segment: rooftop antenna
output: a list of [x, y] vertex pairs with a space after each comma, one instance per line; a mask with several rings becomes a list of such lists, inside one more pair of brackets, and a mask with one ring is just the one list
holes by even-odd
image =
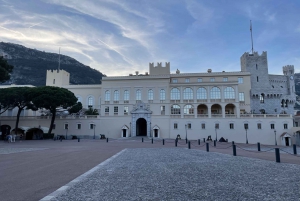
[[58, 72], [60, 69], [60, 46], [59, 49], [59, 59]]
[[252, 55], [253, 53], [253, 43], [252, 30], [252, 23], [250, 19], [250, 28], [251, 36], [252, 50]]

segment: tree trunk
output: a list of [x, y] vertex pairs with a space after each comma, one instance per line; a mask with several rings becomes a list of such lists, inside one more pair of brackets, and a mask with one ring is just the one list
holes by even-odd
[[18, 107], [17, 117], [15, 129], [15, 135], [17, 135], [17, 131], [19, 122], [20, 114], [24, 107]]
[[51, 111], [52, 115], [50, 127], [48, 133], [49, 134], [51, 134], [52, 130], [56, 115], [56, 109], [53, 110], [55, 111]]

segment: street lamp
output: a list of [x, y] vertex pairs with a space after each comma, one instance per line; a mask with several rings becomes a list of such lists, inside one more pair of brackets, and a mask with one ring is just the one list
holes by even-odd
[[95, 129], [96, 125], [94, 123], [94, 135], [93, 139], [95, 139]]
[[248, 124], [244, 124], [244, 128], [246, 132], [246, 144], [248, 144], [247, 129], [248, 131]]
[[276, 131], [277, 130], [274, 130], [275, 138], [275, 145], [277, 146]]
[[130, 138], [131, 136], [132, 128], [131, 127], [132, 123], [130, 121]]
[[186, 144], [187, 142], [187, 124], [185, 124], [186, 136]]
[[67, 125], [66, 130], [66, 141], [67, 139], [68, 127]]

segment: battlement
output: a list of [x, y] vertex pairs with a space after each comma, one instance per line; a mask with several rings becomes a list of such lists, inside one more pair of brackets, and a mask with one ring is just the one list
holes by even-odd
[[294, 73], [294, 65], [287, 65], [282, 67], [283, 71], [283, 74], [286, 75], [293, 75]]
[[258, 52], [253, 52], [253, 54], [249, 52], [245, 52], [242, 56], [243, 57], [254, 57], [252, 56], [256, 57], [260, 57], [258, 56], [264, 57], [262, 56], [267, 56], [267, 51], [263, 51], [260, 55]]
[[154, 61], [153, 63], [149, 63], [149, 69], [150, 75], [163, 75], [170, 74], [170, 62], [165, 62], [165, 66], [162, 66], [162, 62], [157, 62], [157, 66], [154, 66]]
[[46, 79], [46, 86], [59, 86], [69, 85], [70, 78], [70, 74], [66, 71], [64, 70], [60, 70], [56, 69], [54, 70], [47, 70]]

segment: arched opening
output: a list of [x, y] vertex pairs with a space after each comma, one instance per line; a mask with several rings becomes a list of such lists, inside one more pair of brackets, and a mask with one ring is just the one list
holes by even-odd
[[136, 136], [147, 136], [147, 121], [143, 118], [139, 118], [136, 122]]
[[198, 116], [199, 115], [203, 115], [208, 114], [208, 109], [206, 105], [202, 104], [200, 104], [199, 106], [198, 104], [197, 111]]
[[218, 115], [222, 114], [222, 108], [219, 104], [215, 104], [211, 106], [211, 114], [214, 115]]
[[26, 133], [26, 140], [39, 140], [43, 139], [43, 135], [44, 133], [42, 129], [38, 128], [33, 128], [29, 129]]
[[227, 104], [225, 107], [225, 114], [231, 115], [229, 114], [235, 114], [235, 105], [233, 104]]
[[122, 129], [122, 137], [126, 137], [126, 129]]
[[1, 140], [5, 140], [7, 135], [9, 135], [11, 130], [11, 126], [7, 125], [1, 125], [0, 129], [1, 133], [2, 131]]

